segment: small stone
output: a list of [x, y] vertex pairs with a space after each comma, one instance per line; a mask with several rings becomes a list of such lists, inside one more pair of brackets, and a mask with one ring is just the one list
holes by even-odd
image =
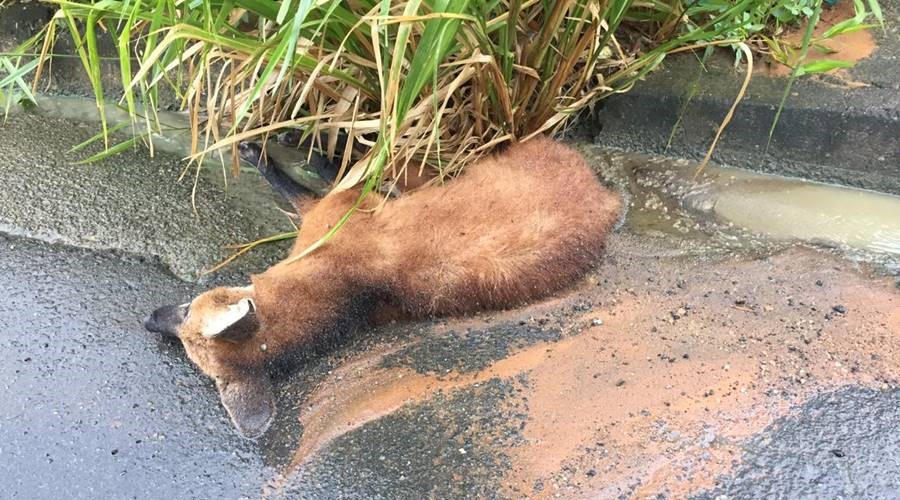
[[816, 285], [821, 287], [822, 285], [823, 287], [823, 281], [821, 280], [817, 280], [815, 283]]
[[842, 450], [838, 449], [833, 449], [829, 451], [833, 454], [832, 455], [838, 458], [842, 458], [846, 456], [844, 452]]
[[832, 310], [837, 313], [842, 314], [846, 314], [847, 310], [845, 306], [839, 304], [832, 307]]
[[625, 380], [621, 379], [617, 381], [615, 385], [618, 387], [620, 387], [624, 385], [625, 384]]
[[591, 469], [587, 471], [586, 474], [589, 477], [594, 477], [597, 473], [595, 469]]
[[466, 450], [463, 448], [461, 448], [457, 451], [462, 455], [463, 455], [467, 454]]
[[260, 350], [264, 352], [267, 351], [267, 344], [264, 343], [260, 345]]
[[604, 324], [603, 320], [598, 318], [596, 318], [591, 321], [592, 326], [600, 326]]

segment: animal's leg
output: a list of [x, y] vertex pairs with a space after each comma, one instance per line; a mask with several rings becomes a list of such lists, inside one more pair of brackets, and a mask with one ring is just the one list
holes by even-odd
[[313, 192], [298, 184], [283, 172], [270, 160], [263, 154], [261, 146], [251, 142], [241, 142], [239, 146], [239, 152], [242, 160], [256, 167], [273, 189], [288, 201], [300, 212], [302, 205], [315, 195]]

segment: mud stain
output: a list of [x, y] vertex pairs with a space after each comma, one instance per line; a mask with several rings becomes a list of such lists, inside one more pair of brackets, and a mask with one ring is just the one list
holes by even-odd
[[[868, 58], [876, 50], [877, 45], [870, 30], [860, 30], [850, 33], [845, 33], [819, 43], [828, 51], [820, 51], [813, 47], [808, 51], [806, 63], [818, 60], [841, 60], [855, 62]], [[853, 2], [839, 2], [836, 6], [824, 9], [818, 24], [814, 30], [814, 38], [821, 37], [826, 31], [842, 21], [853, 18], [855, 14]], [[790, 67], [776, 62], [757, 66], [757, 71], [771, 77], [789, 77], [792, 71]], [[801, 27], [788, 28], [786, 34], [782, 38], [783, 43], [798, 49], [794, 57], [798, 56], [806, 26]], [[830, 73], [842, 86], [853, 88], [867, 85], [866, 83], [855, 81], [846, 70], [837, 70]], [[796, 59], [787, 61], [792, 66], [797, 63]]]
[[577, 339], [571, 338], [551, 344], [541, 343], [518, 352], [475, 373], [462, 373], [450, 371], [441, 376], [422, 374], [408, 368], [388, 369], [379, 367], [386, 356], [396, 351], [395, 349], [361, 357], [345, 364], [333, 372], [308, 398], [299, 419], [303, 429], [303, 434], [290, 462], [279, 475], [264, 488], [264, 496], [280, 493], [291, 477], [331, 441], [368, 423], [390, 414], [404, 406], [424, 402], [440, 392], [447, 393], [454, 390], [483, 383], [496, 378], [504, 379], [516, 376], [546, 362], [554, 353], [566, 351], [574, 345]]
[[[616, 238], [610, 249], [609, 264], [565, 297], [497, 316], [521, 325], [548, 311], [560, 319], [561, 339], [537, 343], [509, 353], [478, 371], [417, 371], [408, 367], [386, 367], [382, 360], [410, 344], [358, 356], [334, 371], [310, 393], [298, 417], [304, 431], [289, 463], [264, 489], [264, 496], [276, 495], [334, 440], [404, 407], [496, 379], [503, 379], [519, 386], [526, 418], [519, 443], [506, 450], [512, 465], [505, 477], [501, 497], [647, 497], [662, 494], [679, 498], [715, 485], [715, 479], [739, 463], [743, 442], [820, 392], [847, 385], [879, 387], [900, 381], [900, 295], [892, 282], [870, 276], [833, 257], [809, 250], [795, 249], [768, 259], [716, 263], [632, 256], [628, 238]], [[491, 318], [450, 320], [414, 342], [491, 322]], [[491, 429], [475, 429], [474, 438], [489, 440]], [[572, 304], [591, 304], [584, 308], [573, 314]]]
[[900, 380], [900, 295], [888, 280], [874, 285], [860, 275], [837, 268], [838, 261], [805, 251], [792, 251], [772, 259], [719, 265], [715, 271], [701, 265], [675, 267], [645, 263], [645, 272], [625, 281], [629, 286], [605, 301], [606, 307], [591, 314], [603, 315], [603, 326], [588, 328], [571, 342], [572, 346], [528, 371], [528, 420], [524, 432], [524, 444], [512, 450], [514, 469], [507, 479], [508, 497], [649, 497], [661, 494], [679, 498], [715, 484], [715, 477], [730, 470], [740, 458], [743, 442], [817, 393], [847, 385], [878, 387]]

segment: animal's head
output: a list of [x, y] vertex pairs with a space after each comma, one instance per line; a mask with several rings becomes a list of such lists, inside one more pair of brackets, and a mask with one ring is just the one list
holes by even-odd
[[255, 167], [265, 170], [270, 166], [269, 161], [267, 157], [264, 153], [261, 145], [255, 142], [243, 141], [238, 144], [238, 152], [240, 159]]
[[144, 326], [150, 331], [177, 338], [181, 341], [190, 359], [205, 373], [215, 380], [224, 406], [238, 430], [246, 437], [257, 437], [264, 432], [273, 419], [275, 410], [271, 387], [265, 369], [267, 347], [260, 332], [261, 328], [251, 287], [217, 288], [205, 292], [186, 304], [165, 306], [157, 309], [145, 319]]

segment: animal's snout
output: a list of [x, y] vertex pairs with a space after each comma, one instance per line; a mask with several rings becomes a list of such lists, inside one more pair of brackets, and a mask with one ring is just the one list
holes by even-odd
[[267, 160], [263, 154], [262, 147], [257, 143], [246, 141], [239, 142], [238, 149], [239, 157], [244, 161], [255, 167], [265, 169], [268, 165]]
[[179, 327], [187, 315], [189, 304], [171, 305], [158, 308], [145, 318], [143, 322], [145, 328], [149, 331], [173, 337], [177, 337]]

